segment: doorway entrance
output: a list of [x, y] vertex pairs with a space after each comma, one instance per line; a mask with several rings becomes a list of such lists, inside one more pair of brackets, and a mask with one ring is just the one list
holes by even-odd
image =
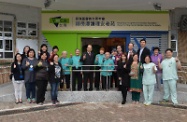
[[91, 44], [93, 48], [93, 52], [96, 54], [100, 53], [99, 52], [99, 50], [102, 46], [103, 47], [105, 48], [105, 52], [111, 52], [112, 50], [113, 49], [117, 47], [117, 45], [121, 45], [122, 46], [122, 50], [125, 51], [126, 49], [126, 38], [81, 38], [82, 44], [82, 51], [85, 52], [88, 44]]

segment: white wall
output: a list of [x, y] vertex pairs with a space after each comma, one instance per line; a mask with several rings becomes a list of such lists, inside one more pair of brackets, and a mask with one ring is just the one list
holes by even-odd
[[[21, 39], [16, 37], [16, 48], [18, 48], [21, 54], [23, 49], [23, 48], [25, 45], [29, 45], [30, 46], [36, 50], [37, 53], [38, 49], [38, 40], [42, 40], [40, 39], [41, 37], [41, 8], [27, 6], [21, 5], [11, 4], [5, 3], [1, 3], [0, 1], [0, 12], [12, 14], [15, 14], [17, 20], [15, 21], [20, 22], [24, 22], [37, 23], [38, 25], [38, 30], [39, 34], [37, 38], [33, 40], [34, 39], [29, 39], [26, 37], [22, 37]], [[12, 20], [13, 22], [13, 17], [0, 14], [0, 20]], [[16, 35], [15, 33], [14, 35]]]
[[[17, 18], [17, 21], [31, 22], [35, 22], [40, 23], [41, 19], [41, 9], [39, 8], [26, 6], [13, 4], [3, 3], [0, 2], [0, 12], [15, 14]], [[0, 17], [1, 19], [1, 14]]]

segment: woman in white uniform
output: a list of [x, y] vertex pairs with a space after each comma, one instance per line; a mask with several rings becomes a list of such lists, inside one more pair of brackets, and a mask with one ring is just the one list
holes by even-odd
[[156, 74], [157, 69], [155, 64], [151, 62], [151, 58], [150, 56], [146, 56], [145, 59], [145, 63], [144, 63], [142, 68], [144, 69], [142, 82], [143, 86], [144, 102], [145, 105], [150, 105], [152, 102], [154, 91], [154, 86], [156, 83], [156, 77], [155, 72]]

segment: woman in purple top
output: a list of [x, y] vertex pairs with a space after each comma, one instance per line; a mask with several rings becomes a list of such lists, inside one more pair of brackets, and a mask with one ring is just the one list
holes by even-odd
[[161, 86], [162, 72], [158, 67], [158, 58], [159, 58], [161, 62], [163, 59], [163, 58], [162, 54], [159, 54], [160, 49], [158, 48], [160, 47], [154, 47], [153, 50], [154, 53], [152, 54], [151, 59], [154, 64], [155, 62], [155, 66], [156, 64], [158, 71], [157, 69], [156, 76], [156, 83], [157, 81], [156, 85], [156, 89], [160, 91], [161, 90]]

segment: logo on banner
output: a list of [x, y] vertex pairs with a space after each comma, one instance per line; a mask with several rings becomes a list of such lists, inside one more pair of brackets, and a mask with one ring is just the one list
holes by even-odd
[[49, 22], [52, 23], [57, 27], [67, 27], [67, 24], [69, 24], [69, 18], [64, 18], [60, 16], [56, 17], [50, 18]]

